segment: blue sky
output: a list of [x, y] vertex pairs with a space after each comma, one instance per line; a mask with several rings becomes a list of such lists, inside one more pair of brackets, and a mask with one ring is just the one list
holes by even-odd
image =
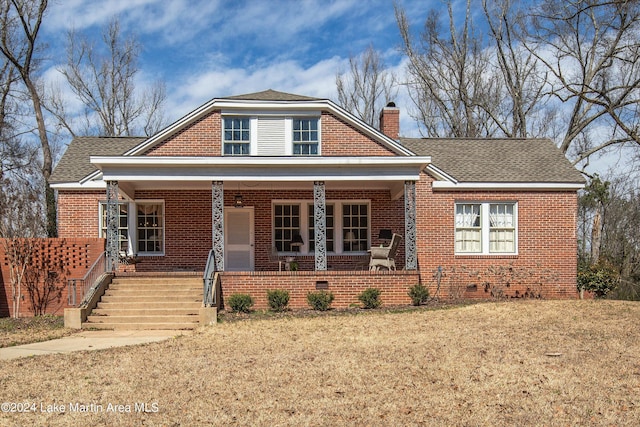
[[[245, 1], [211, 0], [55, 0], [50, 3], [43, 31], [52, 53], [52, 60], [47, 62], [45, 73], [46, 79], [56, 79], [56, 69], [64, 60], [64, 43], [66, 32], [71, 29], [96, 37], [114, 14], [119, 16], [123, 33], [134, 33], [143, 46], [140, 62], [139, 86], [143, 86], [157, 79], [165, 80], [167, 91], [166, 117], [172, 122], [211, 98], [271, 89], [336, 100], [335, 75], [347, 67], [349, 56], [361, 53], [370, 44], [383, 53], [384, 61], [401, 77], [405, 67], [399, 50], [401, 40], [395, 19], [393, 0], [340, 0], [336, 1], [252, 0]], [[398, 1], [413, 21], [414, 28], [419, 28], [431, 7], [443, 5], [438, 0], [428, 1]], [[406, 136], [417, 136], [415, 126], [407, 113], [408, 101], [401, 93], [396, 101], [402, 112], [402, 133]]]
[[[49, 46], [48, 60], [43, 63], [44, 78], [48, 81], [62, 79], [57, 70], [65, 60], [64, 44], [67, 31], [73, 29], [98, 41], [103, 28], [115, 14], [119, 16], [123, 34], [135, 34], [143, 48], [139, 61], [138, 87], [143, 88], [160, 78], [166, 83], [167, 95], [165, 117], [168, 122], [173, 122], [212, 98], [260, 91], [270, 89], [336, 100], [335, 74], [348, 69], [349, 55], [358, 55], [370, 45], [382, 53], [385, 62], [402, 82], [406, 61], [399, 50], [401, 40], [394, 14], [394, 0], [75, 0], [50, 0], [42, 35]], [[395, 0], [405, 10], [414, 32], [419, 33], [430, 9], [445, 7], [445, 2], [438, 0]], [[401, 110], [401, 135], [411, 137], [420, 136], [417, 126], [408, 113], [413, 106], [401, 86], [395, 102]], [[620, 151], [601, 158], [593, 157], [589, 170], [603, 172], [624, 163], [625, 151]], [[464, 0], [455, 0], [454, 11], [459, 10], [463, 19], [465, 4]], [[76, 102], [68, 111], [82, 107]]]

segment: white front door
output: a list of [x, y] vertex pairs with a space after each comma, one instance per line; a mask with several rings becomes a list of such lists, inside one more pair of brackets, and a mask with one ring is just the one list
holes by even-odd
[[225, 208], [224, 230], [225, 244], [225, 248], [224, 252], [225, 256], [224, 267], [225, 271], [253, 271], [254, 267], [254, 211], [252, 207], [236, 208]]

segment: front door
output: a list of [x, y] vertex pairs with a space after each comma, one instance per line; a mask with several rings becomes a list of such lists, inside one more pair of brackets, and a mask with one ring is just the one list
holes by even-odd
[[242, 208], [229, 208], [225, 209], [224, 231], [225, 241], [225, 260], [224, 267], [225, 271], [253, 271], [254, 267], [254, 211], [252, 207], [246, 207]]

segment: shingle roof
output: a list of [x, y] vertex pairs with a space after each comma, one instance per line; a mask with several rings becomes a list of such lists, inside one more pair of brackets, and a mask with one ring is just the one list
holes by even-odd
[[225, 97], [221, 99], [240, 100], [265, 101], [316, 101], [321, 99], [300, 95], [276, 91], [269, 89], [264, 91], [254, 93]]
[[50, 179], [50, 183], [78, 182], [88, 175], [97, 170], [90, 162], [90, 156], [113, 155], [121, 155], [146, 139], [145, 137], [76, 137], [71, 142], [54, 170]]
[[432, 156], [432, 164], [460, 182], [491, 182], [496, 183], [505, 182], [528, 183], [584, 183], [584, 178], [570, 163], [550, 139], [436, 139], [414, 138], [400, 138], [400, 143], [418, 155]]

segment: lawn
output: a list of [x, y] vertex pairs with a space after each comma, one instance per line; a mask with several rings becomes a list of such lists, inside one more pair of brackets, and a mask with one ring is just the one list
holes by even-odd
[[54, 339], [69, 335], [77, 332], [77, 330], [65, 329], [63, 316], [48, 316], [18, 318], [20, 319], [8, 318], [0, 318], [0, 348]]
[[297, 318], [292, 317], [226, 322], [189, 335], [142, 346], [0, 362], [1, 402], [35, 403], [24, 413], [0, 413], [0, 425], [200, 426], [213, 425], [451, 425], [470, 426], [638, 425], [640, 414], [640, 303], [614, 301], [521, 301], [478, 304], [449, 309]]

